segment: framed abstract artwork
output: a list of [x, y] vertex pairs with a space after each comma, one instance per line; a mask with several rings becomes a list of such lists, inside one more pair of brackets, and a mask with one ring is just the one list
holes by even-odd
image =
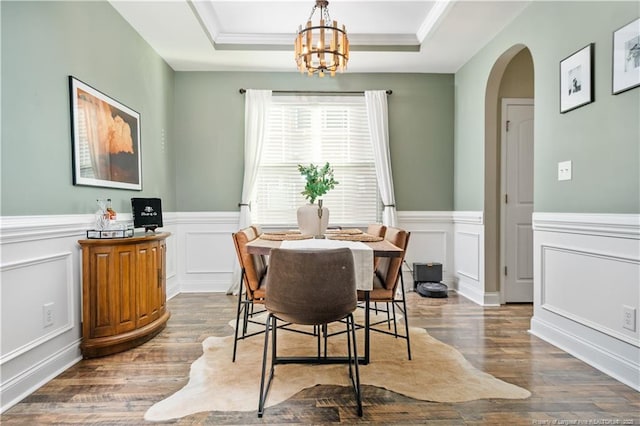
[[612, 94], [618, 94], [636, 87], [640, 86], [640, 18], [638, 18], [628, 24], [613, 32], [612, 67]]
[[69, 76], [71, 115], [73, 173], [73, 184], [135, 190], [142, 190], [141, 174], [140, 119], [140, 114], [110, 97], [73, 77]]
[[565, 113], [574, 109], [578, 108], [594, 101], [594, 44], [592, 43], [567, 57], [560, 62], [560, 112]]

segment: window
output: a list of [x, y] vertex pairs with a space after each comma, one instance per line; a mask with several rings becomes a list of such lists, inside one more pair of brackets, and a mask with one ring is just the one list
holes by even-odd
[[296, 223], [296, 209], [307, 202], [300, 193], [304, 187], [304, 179], [297, 170], [297, 164], [322, 164], [329, 161], [335, 172], [335, 179], [340, 183], [322, 198], [324, 205], [330, 209], [330, 223], [334, 225], [359, 225], [380, 221], [381, 205], [377, 185], [372, 144], [370, 138], [364, 97], [354, 96], [328, 97], [273, 96], [268, 126], [257, 178], [255, 202], [251, 205], [255, 221], [267, 225], [291, 225]]

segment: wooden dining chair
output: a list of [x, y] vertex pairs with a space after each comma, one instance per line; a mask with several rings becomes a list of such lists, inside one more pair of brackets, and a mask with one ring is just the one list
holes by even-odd
[[372, 223], [374, 224], [369, 224], [367, 228], [366, 233], [370, 235], [382, 237], [384, 238], [385, 236], [386, 231], [387, 227], [385, 225], [378, 223]]
[[[258, 417], [262, 417], [265, 404], [275, 371], [275, 365], [292, 363], [323, 364], [337, 362], [348, 362], [349, 377], [356, 397], [358, 417], [363, 415], [354, 318], [353, 313], [357, 307], [356, 279], [353, 256], [349, 248], [337, 249], [315, 250], [272, 249], [270, 256], [270, 262], [267, 279], [265, 307], [269, 314], [265, 328], [265, 336], [258, 411]], [[340, 358], [321, 356], [320, 351], [314, 356], [280, 356], [276, 346], [279, 320], [292, 324], [311, 325], [315, 328], [337, 321], [346, 321], [347, 349], [348, 356]], [[271, 358], [268, 378], [266, 378], [267, 363], [270, 332], [272, 337], [271, 342]]]
[[[235, 362], [238, 341], [264, 332], [263, 327], [265, 322], [260, 322], [253, 319], [254, 316], [265, 311], [264, 309], [254, 310], [254, 304], [264, 305], [265, 294], [264, 279], [267, 268], [263, 256], [248, 253], [246, 245], [250, 242], [257, 238], [256, 231], [253, 227], [248, 227], [232, 234], [237, 256], [241, 269], [240, 285], [238, 293], [238, 300], [234, 339], [233, 355], [232, 360]], [[248, 326], [251, 322], [260, 326], [258, 331], [248, 332]], [[240, 319], [242, 316], [242, 325], [240, 328]]]
[[252, 224], [251, 227], [252, 228], [254, 229], [256, 236], [257, 237], [258, 237], [263, 233], [261, 225], [257, 224]]
[[[411, 354], [408, 319], [404, 283], [402, 272], [402, 268], [411, 233], [397, 227], [387, 227], [385, 237], [387, 241], [403, 250], [401, 256], [380, 258], [374, 274], [373, 289], [369, 293], [370, 310], [387, 314], [387, 319], [377, 321], [370, 323], [370, 331], [391, 335], [397, 338], [402, 338], [406, 340], [407, 344], [408, 359], [411, 360]], [[396, 307], [400, 310], [404, 318], [405, 334], [398, 334]], [[389, 324], [389, 314], [393, 321], [393, 331], [379, 327], [383, 324]], [[366, 300], [365, 292], [358, 290], [358, 300], [361, 302]], [[386, 308], [380, 308], [375, 305], [379, 302], [386, 303]], [[397, 288], [400, 283], [400, 292]]]
[[[384, 238], [386, 233], [387, 228], [385, 225], [378, 223], [374, 223], [368, 225], [366, 232], [367, 234], [379, 237]], [[377, 268], [379, 263], [380, 257], [374, 257], [374, 272]]]
[[[263, 233], [262, 226], [258, 224], [253, 224], [249, 226], [255, 231], [256, 237], [257, 238], [259, 238]], [[261, 257], [262, 261], [266, 268], [268, 265], [268, 256], [266, 255], [258, 255]]]

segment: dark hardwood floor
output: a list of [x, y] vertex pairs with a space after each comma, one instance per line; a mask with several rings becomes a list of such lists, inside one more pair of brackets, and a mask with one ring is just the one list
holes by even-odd
[[[302, 391], [286, 402], [268, 409], [264, 418], [258, 419], [255, 412], [210, 412], [195, 414], [167, 424], [324, 424], [335, 423], [475, 425], [496, 424], [504, 425], [561, 424], [640, 424], [640, 393], [604, 374], [527, 332], [532, 312], [531, 304], [484, 308], [454, 294], [444, 299], [421, 298], [417, 293], [408, 293], [410, 326], [425, 327], [432, 336], [458, 349], [474, 366], [499, 378], [530, 390], [533, 396], [524, 400], [481, 400], [463, 403], [435, 403], [414, 400], [370, 385], [363, 388], [364, 416], [361, 420], [354, 415], [352, 390], [348, 387], [318, 386]], [[151, 341], [135, 349], [103, 358], [81, 361], [0, 416], [1, 424], [39, 425], [44, 424], [144, 424], [143, 415], [150, 406], [186, 385], [190, 366], [202, 353], [201, 343], [207, 336], [231, 334], [232, 330], [226, 323], [235, 316], [236, 297], [219, 294], [182, 294], [167, 302], [172, 315], [165, 330]]]

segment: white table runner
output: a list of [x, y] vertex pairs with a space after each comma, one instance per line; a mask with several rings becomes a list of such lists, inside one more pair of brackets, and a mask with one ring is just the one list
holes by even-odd
[[320, 239], [306, 239], [304, 240], [283, 240], [279, 248], [288, 249], [320, 249], [349, 248], [353, 254], [357, 289], [359, 290], [370, 291], [373, 287], [373, 250], [363, 242], [338, 240]]

